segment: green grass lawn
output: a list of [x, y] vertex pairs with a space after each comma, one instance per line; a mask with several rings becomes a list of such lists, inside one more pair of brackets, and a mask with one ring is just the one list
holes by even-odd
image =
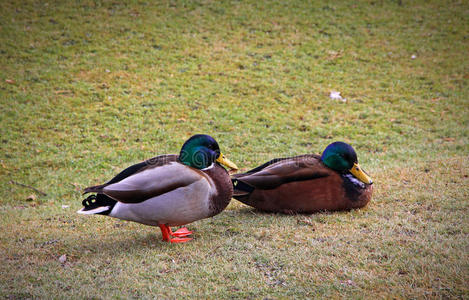
[[[11, 299], [34, 298], [178, 298], [188, 297], [273, 299], [317, 297], [326, 298], [469, 298], [469, 263], [469, 123], [469, 4], [465, 1], [240, 1], [127, 1], [4, 1], [0, 3], [0, 297]], [[234, 200], [223, 214], [188, 225], [195, 231], [194, 241], [184, 244], [162, 243], [160, 229], [100, 216], [82, 216], [75, 213], [81, 206], [81, 190], [87, 186], [102, 183], [127, 166], [158, 154], [177, 153], [184, 141], [194, 133], [207, 133], [217, 138], [223, 152], [244, 171], [275, 157], [320, 152], [332, 141], [342, 140], [355, 146], [361, 166], [373, 176], [375, 194], [367, 208], [349, 212], [291, 216], [260, 213]], [[329, 99], [330, 91], [340, 91], [346, 102]], [[45, 192], [46, 196], [10, 181], [24, 184]]]

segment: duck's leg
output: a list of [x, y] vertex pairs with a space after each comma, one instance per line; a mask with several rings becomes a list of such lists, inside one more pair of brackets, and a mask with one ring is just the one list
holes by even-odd
[[171, 238], [171, 237], [173, 234], [170, 227], [164, 224], [159, 224], [159, 226], [161, 230], [163, 238], [163, 241], [165, 241], [173, 243], [179, 243], [186, 242], [192, 239], [193, 238], [183, 238], [175, 237]]
[[170, 241], [170, 237], [168, 229], [168, 226], [167, 226], [163, 224], [159, 224], [158, 226], [159, 226], [162, 233], [163, 242], [164, 241], [170, 242], [168, 241]]

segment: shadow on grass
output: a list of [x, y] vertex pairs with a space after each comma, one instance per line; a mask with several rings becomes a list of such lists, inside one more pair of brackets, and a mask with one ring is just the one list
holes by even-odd
[[240, 214], [245, 215], [250, 215], [255, 216], [259, 215], [266, 216], [270, 215], [274, 217], [278, 217], [285, 216], [283, 217], [300, 216], [307, 216], [322, 215], [341, 214], [348, 213], [354, 210], [336, 211], [320, 211], [312, 213], [296, 213], [294, 212], [290, 213], [272, 212], [260, 210], [255, 208], [248, 207], [244, 207], [238, 210], [237, 210]]
[[[163, 250], [174, 245], [163, 241], [161, 233], [158, 227], [153, 227], [142, 225], [134, 225], [133, 223], [122, 221], [113, 225], [113, 227], [88, 236], [83, 236], [81, 240], [75, 245], [75, 249], [85, 253], [89, 252], [107, 256], [115, 255], [132, 252], [135, 253], [145, 249], [150, 250], [159, 249]], [[249, 207], [244, 207], [234, 210], [226, 210], [219, 215], [202, 221], [192, 223], [187, 225], [189, 229], [195, 231], [192, 236], [194, 240], [188, 243], [196, 242], [203, 237], [214, 238], [217, 236], [231, 236], [239, 234], [246, 229], [246, 226], [255, 226], [258, 228], [269, 228], [274, 223], [282, 223], [281, 219], [287, 222], [296, 222], [304, 217], [315, 216], [320, 218], [330, 215], [338, 215], [350, 213], [346, 211], [330, 212], [321, 212], [310, 214], [302, 214], [296, 213], [288, 214], [262, 211]], [[173, 227], [174, 231], [178, 227]]]
[[137, 250], [163, 248], [170, 244], [163, 241], [161, 233], [158, 228], [151, 232], [142, 232], [143, 230], [147, 231], [147, 229], [140, 230], [132, 232], [128, 228], [123, 231], [117, 228], [113, 231], [109, 230], [105, 233], [103, 232], [98, 235], [93, 235], [88, 237], [84, 237], [78, 241], [75, 247], [78, 250], [82, 250], [84, 254], [89, 252], [109, 256], [124, 252], [126, 253], [133, 252]]

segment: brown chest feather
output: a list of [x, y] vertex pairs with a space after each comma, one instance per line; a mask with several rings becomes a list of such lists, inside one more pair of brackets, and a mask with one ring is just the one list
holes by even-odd
[[218, 214], [226, 208], [230, 202], [233, 192], [233, 188], [228, 172], [222, 167], [216, 163], [213, 168], [202, 171], [211, 178], [215, 185], [216, 189], [210, 200], [210, 204], [209, 208], [211, 212], [211, 216]]

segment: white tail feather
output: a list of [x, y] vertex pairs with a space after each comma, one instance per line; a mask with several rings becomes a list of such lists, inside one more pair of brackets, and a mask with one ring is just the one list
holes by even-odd
[[85, 210], [85, 208], [80, 209], [82, 210], [77, 211], [77, 213], [82, 214], [87, 214], [85, 215], [93, 214], [97, 214], [101, 212], [103, 212], [109, 209], [111, 207], [109, 206], [103, 206], [90, 210]]

